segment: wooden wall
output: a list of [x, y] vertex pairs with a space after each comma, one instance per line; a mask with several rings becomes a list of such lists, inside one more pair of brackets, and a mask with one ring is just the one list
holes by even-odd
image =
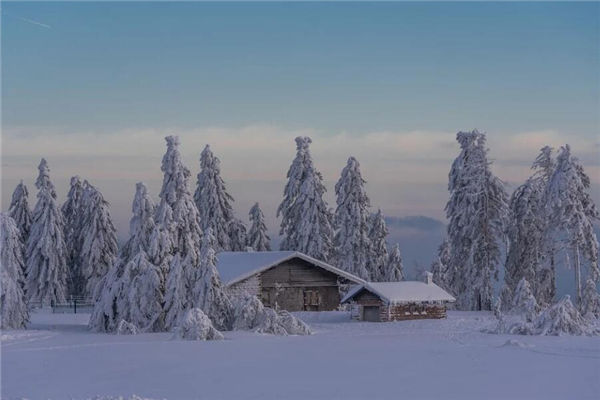
[[380, 308], [380, 316], [382, 321], [412, 320], [415, 319], [440, 319], [446, 317], [446, 306], [439, 304], [402, 304], [398, 305], [384, 306]]
[[443, 304], [420, 303], [387, 305], [383, 303], [379, 297], [367, 291], [363, 291], [355, 297], [354, 302], [360, 306], [359, 314], [359, 319], [362, 319], [363, 306], [369, 307], [378, 306], [380, 321], [412, 320], [413, 319], [438, 319], [446, 317], [446, 306]]
[[339, 282], [348, 282], [345, 278], [339, 279], [338, 275], [311, 264], [301, 259], [291, 259], [259, 274], [254, 275], [242, 281], [229, 286], [228, 290], [231, 294], [236, 295], [247, 293], [258, 296], [266, 306], [273, 307], [277, 304], [279, 308], [291, 311], [302, 311], [307, 310], [318, 311], [335, 310], [339, 307], [341, 298], [339, 290]]
[[291, 311], [301, 311], [306, 310], [317, 311], [334, 310], [338, 308], [341, 299], [338, 288], [338, 275], [311, 264], [301, 259], [291, 259], [260, 274], [261, 290], [261, 297], [265, 305], [274, 307], [277, 302], [279, 308]]

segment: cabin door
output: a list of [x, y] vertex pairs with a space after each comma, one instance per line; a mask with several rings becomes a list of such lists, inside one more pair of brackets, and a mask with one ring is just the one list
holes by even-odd
[[380, 307], [378, 306], [363, 306], [363, 319], [364, 321], [375, 322], [380, 322]]

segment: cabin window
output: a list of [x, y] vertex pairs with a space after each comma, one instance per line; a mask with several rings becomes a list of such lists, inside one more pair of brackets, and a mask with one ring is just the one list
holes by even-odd
[[304, 293], [304, 310], [307, 311], [317, 311], [319, 310], [320, 302], [320, 296], [318, 291], [316, 290], [305, 290]]

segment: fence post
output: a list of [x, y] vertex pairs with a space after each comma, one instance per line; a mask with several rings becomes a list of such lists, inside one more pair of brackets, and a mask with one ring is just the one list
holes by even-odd
[[74, 314], [78, 313], [77, 312], [77, 298], [75, 298], [74, 301]]

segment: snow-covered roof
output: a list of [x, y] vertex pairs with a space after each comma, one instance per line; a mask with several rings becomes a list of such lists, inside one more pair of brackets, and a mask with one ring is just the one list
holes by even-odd
[[262, 252], [222, 252], [217, 254], [217, 268], [223, 283], [229, 285], [236, 283], [258, 273], [271, 268], [283, 262], [294, 258], [298, 258], [306, 261], [311, 264], [322, 268], [345, 278], [351, 281], [360, 284], [367, 282], [349, 273], [299, 252], [293, 251], [264, 251]]
[[389, 304], [400, 303], [440, 301], [454, 302], [456, 299], [436, 284], [417, 281], [402, 281], [400, 282], [368, 282], [354, 286], [342, 300], [342, 303], [349, 301], [363, 290], [366, 290], [380, 297], [384, 302]]

